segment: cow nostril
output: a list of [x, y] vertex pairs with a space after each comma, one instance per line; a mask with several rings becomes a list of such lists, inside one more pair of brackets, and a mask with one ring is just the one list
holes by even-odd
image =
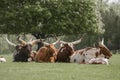
[[74, 62], [76, 62], [76, 59], [74, 59]]

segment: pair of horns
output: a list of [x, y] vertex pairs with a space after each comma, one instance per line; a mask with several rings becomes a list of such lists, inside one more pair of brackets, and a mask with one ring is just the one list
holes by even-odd
[[85, 35], [87, 35], [85, 34], [87, 33], [83, 34], [81, 38], [78, 40], [71, 42], [60, 41], [61, 44], [74, 44], [72, 45], [80, 43]]
[[[41, 39], [33, 40], [32, 39], [32, 38], [27, 42], [32, 45], [36, 44], [40, 42], [42, 42], [42, 40]], [[18, 36], [18, 40], [22, 45], [26, 45], [28, 43], [26, 42], [19, 37], [21, 36]]]
[[60, 42], [60, 38], [59, 40], [56, 35], [53, 35], [54, 38], [55, 36], [56, 41], [52, 43], [43, 42], [44, 45], [48, 45], [51, 44], [55, 45]]
[[[32, 45], [37, 44], [35, 43], [41, 42], [41, 39], [34, 40], [30, 39], [28, 43], [29, 43]], [[19, 35], [17, 39], [22, 45], [26, 45], [27, 43], [28, 42], [26, 42], [20, 38], [20, 37]], [[6, 35], [6, 40], [8, 43], [9, 44], [13, 46], [15, 46], [17, 45], [8, 40], [7, 36]]]

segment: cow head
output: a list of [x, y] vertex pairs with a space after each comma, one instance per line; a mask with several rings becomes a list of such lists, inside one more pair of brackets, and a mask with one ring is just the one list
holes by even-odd
[[62, 48], [61, 46], [60, 49], [58, 51], [57, 56], [57, 60], [55, 61], [60, 62], [70, 62], [70, 56], [74, 53], [74, 49], [70, 46], [67, 44], [63, 44]]
[[103, 38], [101, 42], [100, 40], [98, 47], [100, 48], [100, 53], [105, 55], [106, 56], [104, 57], [109, 59], [112, 55], [112, 54], [109, 49], [105, 46], [104, 41], [104, 40]]
[[14, 46], [15, 48], [14, 54], [13, 57], [14, 60], [12, 61], [17, 62], [27, 62], [29, 57], [30, 57], [31, 52], [32, 50], [32, 46], [38, 42], [42, 41], [38, 39], [39, 40], [34, 40], [30, 42], [28, 42], [28, 43], [23, 40], [19, 37], [18, 38], [18, 42], [19, 40], [20, 44], [17, 44], [17, 45], [9, 41], [7, 37], [6, 38], [6, 39], [9, 44]]

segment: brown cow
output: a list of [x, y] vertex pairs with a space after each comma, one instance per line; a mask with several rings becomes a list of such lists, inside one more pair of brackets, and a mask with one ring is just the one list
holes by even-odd
[[40, 48], [36, 54], [35, 59], [36, 62], [55, 62], [57, 53], [56, 47], [55, 49], [54, 44], [48, 44]]
[[37, 52], [33, 51], [30, 56], [29, 61], [42, 62], [55, 62], [56, 57], [57, 53], [57, 50], [54, 45], [58, 43], [59, 41], [59, 39], [57, 39], [57, 41], [53, 43], [49, 43], [45, 42], [42, 41], [43, 45], [44, 46], [40, 48]]
[[62, 48], [61, 46], [60, 49], [59, 49], [57, 54], [57, 58], [56, 62], [70, 62], [70, 57], [74, 52], [73, 48], [67, 44], [63, 44]]
[[80, 43], [82, 40], [85, 34], [83, 34], [81, 38], [78, 40], [72, 42], [68, 42], [62, 41], [60, 40], [59, 42], [61, 46], [59, 50], [58, 49], [57, 60], [55, 61], [60, 62], [70, 62], [70, 57], [74, 52], [74, 45]]

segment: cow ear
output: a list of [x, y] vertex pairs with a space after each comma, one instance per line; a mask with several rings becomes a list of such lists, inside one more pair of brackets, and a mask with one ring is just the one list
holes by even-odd
[[51, 44], [55, 45], [60, 42], [60, 40], [59, 38], [56, 42], [55, 42]]
[[60, 42], [60, 38], [59, 40], [58, 37], [56, 35], [52, 35], [55, 37], [56, 40], [57, 41], [51, 44], [55, 45]]

